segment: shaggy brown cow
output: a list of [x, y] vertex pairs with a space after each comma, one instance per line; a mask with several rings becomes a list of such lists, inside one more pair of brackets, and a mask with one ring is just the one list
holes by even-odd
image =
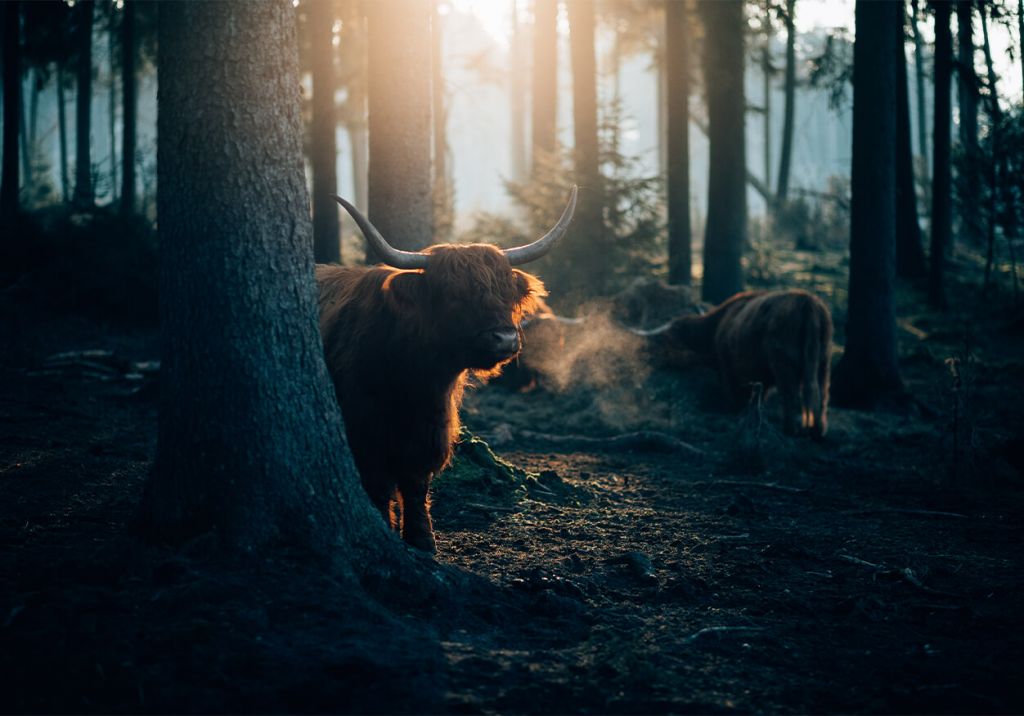
[[690, 349], [708, 359], [718, 370], [726, 390], [739, 401], [749, 395], [749, 383], [759, 382], [767, 389], [777, 386], [782, 402], [783, 428], [788, 434], [803, 430], [820, 438], [826, 433], [832, 330], [830, 311], [820, 299], [801, 289], [769, 292], [748, 292], [737, 294], [704, 315], [680, 317], [657, 329], [641, 333], [650, 339], [652, 353], [673, 355], [681, 348]]
[[435, 544], [429, 512], [428, 491], [431, 477], [447, 465], [459, 430], [459, 407], [469, 371], [492, 376], [520, 352], [520, 322], [545, 292], [540, 279], [512, 267], [541, 257], [566, 232], [575, 207], [576, 187], [558, 224], [547, 234], [529, 245], [504, 250], [488, 245], [435, 245], [420, 253], [395, 250], [351, 204], [335, 197], [348, 210], [385, 266], [369, 267], [318, 266], [320, 321], [327, 363], [344, 417], [349, 441], [365, 490], [393, 529], [398, 527], [392, 505], [397, 500], [401, 508], [401, 535], [410, 545], [433, 552]]

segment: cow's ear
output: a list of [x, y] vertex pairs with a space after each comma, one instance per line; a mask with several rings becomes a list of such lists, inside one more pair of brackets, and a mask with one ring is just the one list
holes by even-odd
[[518, 305], [520, 315], [529, 315], [535, 312], [537, 307], [537, 300], [548, 295], [543, 283], [538, 277], [514, 268], [513, 273], [519, 294]]
[[423, 304], [422, 293], [426, 284], [423, 277], [423, 273], [419, 271], [401, 271], [393, 274], [384, 281], [383, 288], [388, 300], [396, 309], [406, 310], [410, 307]]

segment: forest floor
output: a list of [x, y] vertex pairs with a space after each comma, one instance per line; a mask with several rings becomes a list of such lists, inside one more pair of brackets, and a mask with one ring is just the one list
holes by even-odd
[[[0, 302], [0, 682], [0, 710], [7, 712], [659, 712], [1024, 712], [1024, 336], [1007, 311], [993, 313], [971, 285], [956, 286], [957, 306], [948, 316], [921, 311], [916, 293], [900, 296], [901, 368], [914, 401], [871, 412], [834, 409], [824, 442], [780, 436], [776, 401], [770, 397], [762, 416], [718, 411], [715, 374], [701, 366], [675, 373], [621, 362], [605, 370], [584, 360], [563, 387], [519, 393], [493, 385], [470, 391], [463, 414], [471, 431], [489, 438], [505, 459], [529, 472], [519, 485], [438, 481], [434, 510], [440, 562], [484, 577], [495, 585], [489, 603], [436, 605], [425, 611], [380, 609], [356, 600], [329, 574], [279, 555], [250, 562], [223, 560], [202, 540], [177, 549], [140, 542], [130, 528], [155, 450], [156, 408], [146, 362], [158, 359], [157, 335]], [[662, 432], [695, 448], [666, 451], [623, 450], [617, 442], [553, 445], [532, 433], [607, 438], [639, 430]], [[826, 271], [785, 271], [787, 278], [844, 302]], [[958, 356], [962, 379], [957, 390], [946, 358]], [[54, 358], [62, 352], [92, 349], [110, 353]]]

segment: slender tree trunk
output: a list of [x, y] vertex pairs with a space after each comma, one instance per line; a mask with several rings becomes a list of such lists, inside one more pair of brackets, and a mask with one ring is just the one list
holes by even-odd
[[28, 124], [28, 144], [25, 158], [31, 180], [26, 183], [30, 186], [35, 185], [35, 177], [36, 161], [39, 155], [38, 138], [38, 102], [40, 91], [40, 74], [38, 68], [33, 68], [30, 77], [29, 113]]
[[656, 69], [656, 102], [657, 106], [655, 116], [656, 120], [658, 173], [664, 177], [668, 171], [668, 143], [667, 90], [668, 76], [669, 72], [666, 63], [665, 53], [663, 52]]
[[158, 127], [162, 361], [157, 457], [142, 505], [143, 526], [159, 538], [182, 538], [213, 531], [228, 548], [252, 555], [280, 543], [335, 558], [337, 566], [385, 564], [402, 553], [363, 493], [347, 444], [343, 423], [324, 364], [313, 275], [312, 235], [301, 160], [299, 84], [294, 15], [289, 2], [180, 3], [161, 5]]
[[935, 50], [933, 166], [932, 191], [931, 242], [929, 281], [929, 302], [933, 307], [941, 309], [946, 307], [945, 282], [945, 265], [952, 238], [951, 187], [951, 103], [950, 90], [952, 63], [952, 39], [950, 29], [950, 16], [951, 6], [949, 0], [935, 1]]
[[[454, 197], [450, 175], [447, 129], [446, 96], [443, 66], [442, 18], [439, 9], [439, 0], [432, 1], [431, 39], [434, 166], [433, 172], [434, 190], [435, 194], [434, 235], [437, 240], [447, 242], [453, 238], [454, 224]], [[518, 151], [522, 161], [517, 180], [525, 177], [525, 146], [521, 144]], [[518, 136], [522, 139], [524, 129], [521, 125]], [[519, 107], [521, 121], [523, 108]], [[517, 155], [513, 149], [513, 158]]]
[[894, 299], [894, 279], [896, 212], [896, 173], [898, 65], [894, 60], [897, 50], [897, 28], [901, 22], [902, 7], [899, 3], [858, 0], [856, 7], [856, 35], [854, 51], [854, 83], [850, 265], [849, 291], [845, 349], [833, 375], [831, 394], [836, 404], [854, 407], [869, 407], [886, 394], [903, 392], [897, 361]]
[[369, 162], [368, 171], [369, 218], [392, 245], [403, 250], [420, 250], [431, 244], [433, 223], [431, 174], [430, 11], [429, 0], [375, 0], [367, 6], [369, 24], [368, 61]]
[[764, 169], [763, 173], [765, 186], [770, 188], [772, 175], [772, 126], [771, 115], [772, 109], [771, 96], [772, 92], [771, 83], [772, 76], [771, 51], [772, 27], [770, 17], [771, 0], [765, 0], [763, 11], [764, 46], [762, 50], [762, 71], [764, 106], [763, 142], [764, 146]]
[[999, 102], [997, 84], [998, 78], [994, 70], [994, 66], [989, 38], [988, 25], [988, 15], [986, 6], [983, 2], [979, 7], [983, 39], [983, 52], [985, 60], [989, 89], [989, 105], [992, 122], [998, 126], [1002, 120], [1002, 110]]
[[118, 167], [116, 148], [116, 99], [117, 89], [115, 61], [115, 33], [112, 25], [108, 32], [109, 101], [108, 108], [111, 188], [112, 204], [117, 201], [118, 181], [117, 171]]
[[709, 127], [709, 156], [708, 209], [705, 230], [702, 296], [706, 300], [717, 304], [742, 289], [743, 283], [741, 259], [746, 242], [747, 217], [746, 190], [744, 64], [744, 27], [743, 4], [740, 0], [704, 0], [700, 3], [706, 32], [704, 65]]
[[795, 51], [795, 0], [786, 0], [786, 23], [787, 33], [785, 79], [784, 122], [780, 158], [779, 172], [776, 191], [776, 205], [780, 206], [786, 202], [788, 195], [789, 178], [791, 163], [793, 136], [795, 121], [796, 64]]
[[91, 0], [82, 0], [76, 5], [77, 11], [76, 41], [78, 52], [77, 65], [76, 118], [76, 155], [74, 203], [80, 206], [92, 206], [94, 199], [91, 169], [91, 117], [92, 83], [92, 35], [94, 4]]
[[966, 152], [976, 157], [978, 147], [978, 86], [974, 65], [974, 54], [972, 12], [973, 0], [959, 0], [957, 4], [958, 44], [958, 88], [960, 139]]
[[579, 204], [574, 221], [564, 241], [563, 254], [572, 257], [573, 268], [568, 279], [569, 292], [578, 295], [585, 293], [600, 295], [604, 291], [610, 270], [602, 211], [603, 188], [600, 174], [597, 117], [597, 71], [594, 39], [595, 27], [594, 4], [589, 0], [567, 0], [570, 31], [570, 43], [573, 84], [574, 155], [576, 179], [580, 187]]
[[22, 168], [22, 189], [30, 191], [34, 183], [31, 161], [31, 154], [29, 142], [29, 124], [26, 117], [26, 103], [24, 100], [24, 90], [23, 79], [19, 77], [19, 84], [21, 84], [21, 95], [19, 121], [20, 153]]
[[137, 85], [136, 70], [137, 44], [135, 23], [136, 5], [137, 0], [126, 0], [124, 7], [121, 28], [122, 76], [122, 133], [121, 212], [127, 215], [134, 213], [136, 201], [136, 181], [135, 174], [137, 110]]
[[1024, 0], [1018, 0], [1018, 52], [1018, 56], [1021, 66], [1022, 92], [1022, 97], [1024, 97]]
[[923, 277], [927, 271], [917, 210], [916, 184], [914, 180], [908, 77], [905, 49], [905, 14], [901, 0], [901, 22], [897, 25], [896, 72], [897, 91], [896, 150], [897, 231], [896, 236], [896, 272], [900, 278], [910, 279]]
[[928, 149], [925, 103], [926, 104], [924, 73], [923, 44], [918, 25], [918, 0], [911, 0], [911, 23], [915, 52], [915, 73], [917, 104], [916, 102], [919, 145], [919, 155], [922, 159], [922, 164], [924, 171], [924, 178], [927, 183], [928, 176]]
[[552, 154], [556, 150], [557, 134], [557, 21], [558, 5], [557, 0], [535, 0], [534, 9], [532, 87], [532, 170], [536, 172], [539, 154]]
[[339, 207], [332, 197], [337, 191], [337, 164], [335, 95], [337, 86], [333, 46], [334, 4], [323, 0], [315, 0], [307, 4], [307, 13], [312, 81], [311, 157], [312, 179], [312, 213], [314, 256], [317, 263], [339, 263], [341, 259], [340, 248]]
[[667, 75], [668, 151], [667, 183], [668, 205], [668, 253], [669, 283], [690, 284], [692, 273], [689, 171], [689, 139], [690, 47], [688, 27], [688, 7], [686, 2], [666, 2], [665, 61]]
[[58, 61], [56, 65], [56, 83], [59, 144], [59, 168], [63, 202], [68, 202], [71, 197], [68, 170], [68, 148], [66, 114], [66, 101], [64, 87], [64, 71], [62, 62]]
[[525, 66], [524, 55], [524, 35], [518, 17], [518, 1], [513, 0], [511, 6], [512, 37], [509, 51], [510, 61], [509, 84], [511, 139], [510, 144], [510, 162], [511, 176], [514, 181], [520, 182], [526, 179], [528, 162], [526, 144], [526, 98], [525, 75], [520, 69]]
[[0, 217], [8, 219], [19, 211], [19, 159], [18, 134], [21, 101], [20, 42], [20, 4], [14, 0], [3, 5], [3, 147], [2, 170], [0, 170]]

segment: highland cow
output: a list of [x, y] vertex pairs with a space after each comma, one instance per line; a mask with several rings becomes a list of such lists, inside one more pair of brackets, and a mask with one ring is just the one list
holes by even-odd
[[678, 356], [680, 349], [690, 349], [706, 359], [718, 370], [726, 393], [738, 402], [749, 396], [751, 383], [761, 383], [765, 391], [776, 386], [782, 401], [783, 432], [794, 434], [802, 430], [820, 438], [826, 433], [832, 330], [830, 311], [820, 299], [801, 289], [769, 292], [746, 292], [735, 295], [704, 315], [680, 317], [657, 329], [638, 332], [648, 337], [653, 357]]
[[[403, 539], [415, 548], [436, 550], [429, 510], [428, 492], [431, 478], [448, 464], [459, 429], [459, 408], [469, 371], [491, 377], [518, 354], [521, 346], [520, 323], [546, 292], [540, 279], [512, 267], [544, 256], [568, 228], [576, 203], [576, 187], [557, 225], [540, 239], [525, 246], [502, 250], [490, 245], [435, 245], [420, 253], [393, 249], [362, 214], [342, 198], [334, 197], [347, 209], [384, 265], [373, 267], [318, 266], [320, 324], [328, 367], [343, 414], [349, 443], [366, 492], [393, 529], [400, 528]], [[397, 522], [393, 505], [400, 504], [401, 526]]]

